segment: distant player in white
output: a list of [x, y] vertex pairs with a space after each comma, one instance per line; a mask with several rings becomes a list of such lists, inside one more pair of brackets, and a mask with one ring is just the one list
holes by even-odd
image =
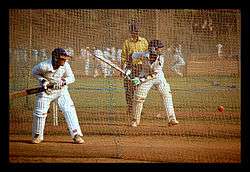
[[[102, 67], [99, 61], [94, 57], [92, 58], [93, 60], [93, 74], [94, 78], [98, 76], [99, 76], [98, 68], [101, 69], [102, 69]], [[94, 48], [93, 46], [92, 53], [97, 54], [103, 56], [103, 52], [99, 49], [95, 47]]]
[[69, 47], [69, 48], [66, 49], [67, 54], [71, 56], [74, 56], [74, 50], [73, 49]]
[[173, 55], [174, 63], [171, 68], [171, 70], [175, 72], [180, 76], [181, 76], [182, 78], [183, 74], [181, 71], [181, 67], [185, 66], [186, 63], [185, 62], [183, 57], [181, 44], [176, 44], [174, 47], [174, 51], [175, 51]]
[[[71, 58], [64, 49], [60, 48], [55, 48], [52, 53], [52, 57], [45, 61], [41, 62], [33, 67], [32, 71], [32, 75], [39, 81], [40, 85], [44, 87], [46, 91], [37, 94], [35, 104], [35, 108], [33, 113], [32, 136], [32, 143], [37, 144], [44, 140], [44, 133], [45, 123], [47, 115], [47, 112], [52, 101], [57, 100], [60, 110], [64, 113], [65, 119], [67, 123], [70, 134], [73, 139], [73, 143], [81, 144], [85, 141], [80, 137], [83, 136], [78, 120], [74, 104], [72, 100], [68, 91], [68, 85], [74, 82], [75, 78], [70, 66], [67, 61]], [[48, 88], [48, 84], [54, 84], [53, 88]]]
[[25, 49], [16, 49], [17, 58], [17, 62], [27, 63], [25, 62], [27, 62], [28, 54], [27, 50]]
[[132, 58], [143, 58], [143, 68], [141, 72], [138, 77], [132, 79], [133, 84], [138, 86], [135, 92], [133, 107], [133, 118], [132, 125], [133, 127], [137, 127], [139, 125], [140, 121], [143, 104], [151, 87], [156, 86], [160, 93], [165, 107], [169, 123], [169, 125], [175, 125], [179, 123], [176, 119], [176, 118], [173, 105], [172, 96], [170, 86], [167, 82], [164, 75], [162, 68], [163, 68], [164, 61], [164, 57], [161, 53], [161, 49], [164, 47], [163, 43], [159, 40], [152, 40], [149, 44], [149, 52], [139, 52], [140, 55], [132, 55]]
[[121, 65], [121, 59], [122, 49], [117, 49], [116, 57], [117, 59], [117, 64], [120, 65]]
[[[105, 77], [110, 76], [112, 76], [113, 70], [111, 66], [106, 64], [107, 63], [102, 63], [104, 75]], [[103, 52], [103, 56], [105, 59], [112, 60], [111, 57], [111, 49], [109, 48], [105, 48]]]
[[36, 64], [38, 61], [38, 50], [33, 49], [32, 51], [32, 55]]
[[46, 49], [42, 49], [40, 50], [41, 56], [40, 54], [41, 60], [42, 61], [47, 59], [47, 54]]
[[218, 51], [217, 54], [218, 52], [218, 57], [221, 58], [222, 56], [222, 49], [223, 45], [219, 43], [219, 44], [216, 45]]
[[112, 47], [110, 50], [111, 57], [111, 61], [114, 62], [115, 62], [116, 58], [116, 51], [115, 47]]
[[85, 76], [89, 76], [90, 62], [90, 55], [91, 57], [90, 48], [88, 47], [85, 48], [87, 49], [82, 49], [81, 48], [80, 53], [83, 58], [84, 62], [84, 70]]

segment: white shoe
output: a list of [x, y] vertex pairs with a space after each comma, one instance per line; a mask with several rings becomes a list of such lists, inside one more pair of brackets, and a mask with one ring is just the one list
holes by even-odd
[[179, 124], [179, 122], [175, 119], [171, 119], [168, 124], [170, 126]]
[[83, 144], [84, 142], [84, 140], [80, 137], [82, 136], [76, 135], [75, 136], [73, 139], [73, 143], [78, 144]]
[[134, 121], [133, 121], [131, 126], [133, 127], [137, 127], [137, 123]]
[[33, 139], [32, 142], [34, 144], [38, 144], [42, 142], [43, 141], [39, 136], [39, 134], [36, 134]]

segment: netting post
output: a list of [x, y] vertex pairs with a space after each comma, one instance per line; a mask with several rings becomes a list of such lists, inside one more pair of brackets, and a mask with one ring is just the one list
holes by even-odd
[[[27, 71], [27, 77], [26, 82], [27, 80], [26, 88], [29, 88], [30, 76], [30, 72], [32, 72], [28, 70], [30, 69], [29, 67], [31, 66], [30, 62], [31, 64], [32, 46], [32, 9], [30, 9], [29, 12], [29, 50], [28, 57], [25, 59], [29, 62], [25, 63], [28, 65], [26, 69]], [[29, 110], [31, 109], [29, 101], [29, 97], [27, 95], [26, 98], [26, 105]]]

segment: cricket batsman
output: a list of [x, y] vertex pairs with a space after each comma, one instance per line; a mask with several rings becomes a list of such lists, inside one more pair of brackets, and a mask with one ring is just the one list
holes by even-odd
[[[57, 48], [52, 51], [52, 57], [34, 66], [32, 70], [32, 75], [39, 81], [40, 85], [46, 89], [45, 92], [38, 93], [36, 96], [35, 106], [33, 114], [32, 135], [32, 143], [38, 144], [44, 140], [44, 131], [47, 114], [50, 104], [53, 100], [57, 100], [59, 108], [64, 114], [67, 125], [71, 136], [73, 140], [73, 143], [80, 144], [84, 143], [84, 140], [80, 137], [83, 136], [78, 120], [75, 107], [68, 90], [68, 85], [74, 82], [75, 78], [70, 66], [67, 60], [72, 59], [65, 50], [61, 48]], [[54, 85], [52, 89], [46, 87], [51, 84]]]
[[134, 53], [132, 56], [133, 59], [139, 59], [143, 60], [142, 69], [138, 77], [133, 78], [132, 81], [133, 85], [138, 86], [135, 92], [133, 106], [133, 116], [132, 127], [136, 127], [139, 125], [144, 102], [151, 87], [154, 85], [156, 86], [160, 93], [166, 110], [168, 120], [170, 125], [175, 125], [179, 123], [176, 119], [173, 104], [172, 96], [170, 86], [167, 82], [164, 75], [163, 71], [164, 57], [161, 53], [162, 48], [164, 47], [163, 43], [159, 40], [153, 40], [149, 42], [149, 47], [147, 52]]

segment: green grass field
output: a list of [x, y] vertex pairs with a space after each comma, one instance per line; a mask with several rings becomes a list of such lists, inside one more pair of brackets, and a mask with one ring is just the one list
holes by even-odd
[[[216, 77], [171, 77], [168, 81], [170, 84], [173, 95], [174, 105], [178, 110], [187, 111], [215, 111], [218, 105], [223, 105], [227, 111], [236, 112], [240, 110], [240, 81], [238, 77], [230, 76], [220, 76]], [[93, 107], [91, 108], [120, 107], [126, 107], [125, 92], [123, 88], [123, 80], [118, 78], [114, 79], [110, 78], [102, 79], [104, 78], [92, 79], [86, 78], [88, 79], [78, 79], [70, 88], [71, 95], [74, 100], [76, 107], [80, 108]], [[159, 92], [153, 87], [152, 87], [145, 102], [145, 108], [150, 107], [156, 107], [161, 108], [162, 104], [161, 98]]]

